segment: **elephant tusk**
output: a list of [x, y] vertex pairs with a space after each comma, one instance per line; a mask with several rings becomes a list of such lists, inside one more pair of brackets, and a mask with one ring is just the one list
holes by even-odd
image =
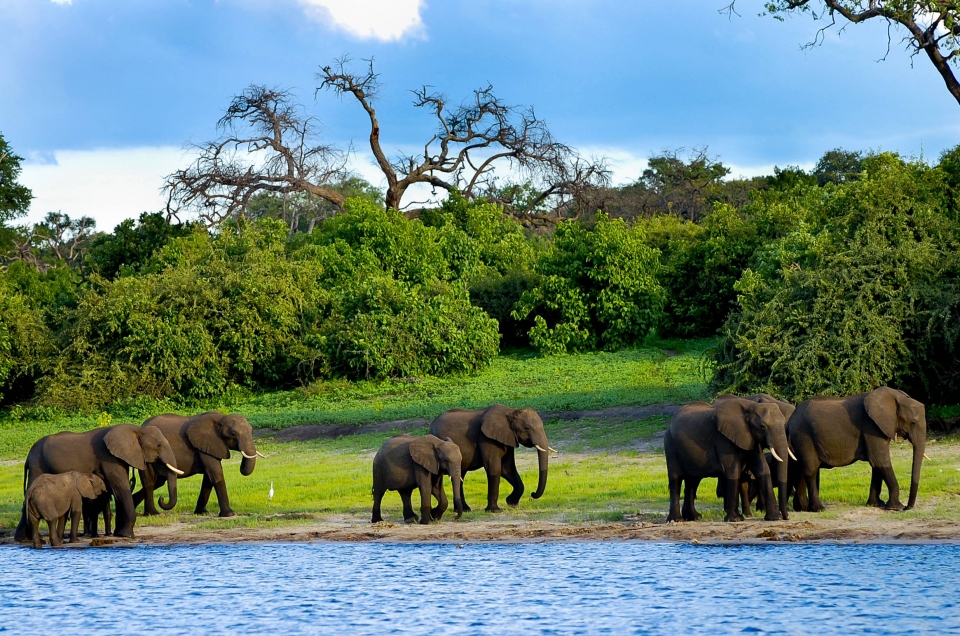
[[257, 455], [257, 454], [252, 455], [248, 455], [244, 452], [242, 450], [240, 451], [243, 457], [247, 459], [256, 459]]
[[924, 459], [930, 460], [930, 458], [924, 453], [923, 455]]
[[788, 446], [788, 452], [791, 459], [795, 461], [798, 461], [797, 457], [794, 454], [792, 450]]
[[173, 472], [178, 475], [183, 475], [184, 471], [179, 470], [170, 464], [166, 462], [166, 467]]
[[782, 462], [783, 462], [782, 458], [778, 455], [773, 447], [771, 447], [770, 450], [772, 455], [777, 461]]
[[263, 458], [266, 458], [267, 456], [260, 452], [261, 451], [256, 451], [256, 456]]
[[539, 446], [540, 445], [535, 445], [535, 448], [539, 451], [544, 452], [548, 452], [547, 449], [545, 449]]
[[558, 450], [551, 447], [548, 447], [550, 451], [560, 454]]

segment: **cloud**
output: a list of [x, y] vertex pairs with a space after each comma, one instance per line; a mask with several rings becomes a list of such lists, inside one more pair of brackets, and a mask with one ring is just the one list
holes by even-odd
[[137, 148], [92, 150], [88, 151], [60, 150], [41, 157], [39, 162], [28, 160], [18, 181], [32, 190], [35, 196], [25, 222], [39, 222], [49, 211], [60, 211], [73, 217], [89, 216], [95, 219], [99, 230], [110, 231], [125, 218], [136, 218], [144, 211], [159, 211], [165, 204], [160, 192], [164, 176], [186, 165], [189, 159], [181, 148], [174, 147], [143, 147]]
[[342, 29], [360, 39], [374, 39], [386, 41], [397, 41], [406, 36], [422, 33], [423, 25], [420, 14], [423, 0], [298, 0], [309, 17]]

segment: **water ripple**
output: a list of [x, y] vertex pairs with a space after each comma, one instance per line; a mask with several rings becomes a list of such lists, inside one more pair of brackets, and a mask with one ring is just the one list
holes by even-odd
[[557, 634], [687, 633], [691, 632], [825, 634], [859, 632], [875, 634], [960, 633], [960, 571], [960, 546], [877, 546], [833, 545], [720, 547], [616, 542], [457, 546], [446, 544], [391, 545], [369, 543], [261, 544], [74, 550], [3, 548], [5, 566], [0, 588], [0, 632], [37, 633], [51, 629], [133, 634], [162, 631], [172, 634], [282, 631], [288, 633], [413, 633], [479, 634], [534, 632]]

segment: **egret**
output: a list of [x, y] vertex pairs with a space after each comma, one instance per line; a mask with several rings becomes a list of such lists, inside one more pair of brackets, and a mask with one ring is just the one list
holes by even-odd
[[272, 499], [274, 495], [274, 485], [272, 481], [271, 480], [270, 490], [269, 488], [268, 496], [268, 500], [272, 500]]

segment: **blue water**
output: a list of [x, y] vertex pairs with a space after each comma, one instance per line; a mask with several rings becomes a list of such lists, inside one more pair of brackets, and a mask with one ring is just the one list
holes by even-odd
[[232, 633], [391, 633], [402, 634], [639, 633], [942, 634], [960, 631], [960, 546], [797, 545], [719, 547], [625, 542], [531, 544], [387, 544], [365, 543], [267, 544], [43, 550], [13, 547], [0, 550], [0, 631], [19, 633]]

